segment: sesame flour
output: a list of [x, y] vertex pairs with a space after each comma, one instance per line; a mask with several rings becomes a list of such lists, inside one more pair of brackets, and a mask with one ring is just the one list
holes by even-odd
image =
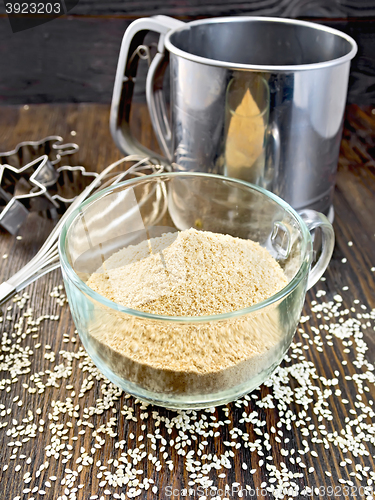
[[[190, 229], [179, 233], [169, 233], [120, 250], [105, 261], [102, 267], [86, 283], [101, 295], [123, 306], [158, 315], [179, 316], [207, 316], [239, 310], [253, 305], [273, 295], [288, 283], [282, 269], [268, 251], [255, 242], [220, 234]], [[116, 374], [147, 390], [169, 393], [194, 394], [220, 392], [245, 383], [271, 365], [276, 350], [285, 351], [283, 335], [277, 308], [272, 306], [252, 314], [218, 321], [184, 322], [149, 320], [123, 314], [107, 313], [101, 309], [93, 317], [90, 333], [98, 351], [105, 354]]]

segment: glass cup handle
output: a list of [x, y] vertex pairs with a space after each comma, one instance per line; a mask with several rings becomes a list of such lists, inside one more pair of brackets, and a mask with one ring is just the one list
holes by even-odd
[[307, 227], [311, 234], [315, 229], [320, 228], [322, 233], [321, 254], [318, 260], [310, 270], [307, 285], [307, 290], [314, 286], [323, 274], [328, 266], [334, 249], [335, 237], [333, 227], [326, 217], [326, 216], [321, 213], [308, 209], [298, 211], [298, 213], [307, 226]]

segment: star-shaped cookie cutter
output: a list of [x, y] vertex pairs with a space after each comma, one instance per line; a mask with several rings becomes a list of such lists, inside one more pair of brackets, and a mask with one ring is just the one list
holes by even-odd
[[[12, 234], [16, 233], [28, 215], [29, 211], [37, 211], [57, 215], [57, 209], [64, 210], [66, 199], [63, 207], [54, 196], [55, 192], [54, 187], [59, 181], [60, 173], [56, 165], [61, 161], [62, 157], [73, 154], [79, 150], [79, 146], [74, 143], [63, 143], [63, 138], [56, 135], [51, 135], [39, 141], [24, 141], [20, 143], [12, 150], [0, 154], [0, 225]], [[52, 194], [48, 193], [48, 189], [53, 190]]]
[[[47, 154], [32, 161], [20, 169], [17, 169], [10, 165], [0, 165], [0, 198], [7, 202], [0, 214], [0, 225], [12, 234], [16, 233], [27, 217], [30, 211], [36, 211], [41, 212], [45, 211], [54, 212], [52, 216], [56, 213], [63, 213], [67, 208], [76, 198], [77, 194], [73, 195], [72, 197], [64, 196], [59, 192], [58, 185], [62, 186], [66, 185], [63, 177], [65, 173], [73, 175], [78, 172], [81, 177], [90, 179], [90, 182], [100, 174], [93, 172], [87, 172], [83, 166], [61, 166], [55, 170], [55, 180], [54, 184], [48, 183], [48, 189], [44, 181], [46, 177], [45, 172], [49, 160]], [[12, 196], [1, 187], [4, 178], [4, 174], [9, 173], [20, 176], [20, 179], [25, 180], [21, 176], [29, 170], [33, 171], [30, 177], [23, 184], [23, 189], [27, 183], [28, 190]], [[83, 183], [85, 188], [88, 183]]]
[[[45, 197], [51, 205], [58, 209], [58, 204], [48, 192], [47, 188], [41, 181], [45, 176], [46, 165], [49, 160], [47, 155], [43, 155], [20, 168], [7, 164], [0, 165], [0, 196], [6, 203], [0, 214], [0, 223], [10, 234], [15, 234], [27, 217], [32, 206], [32, 200], [41, 196]], [[13, 179], [18, 178], [22, 187], [18, 188], [17, 181], [14, 186], [14, 192], [12, 195], [2, 187], [3, 180], [8, 172]], [[24, 176], [28, 171], [32, 172], [27, 181]]]

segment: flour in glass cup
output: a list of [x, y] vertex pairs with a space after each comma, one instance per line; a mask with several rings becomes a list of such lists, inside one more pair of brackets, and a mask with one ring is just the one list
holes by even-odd
[[[262, 301], [280, 291], [288, 281], [281, 267], [265, 248], [255, 242], [217, 233], [190, 229], [177, 233], [169, 233], [120, 250], [107, 259], [99, 270], [92, 274], [87, 283], [90, 287], [101, 295], [123, 306], [149, 313], [166, 316], [209, 316], [243, 309]], [[168, 322], [125, 315], [112, 310], [107, 314], [98, 313], [91, 322], [90, 333], [92, 339], [107, 357], [111, 368], [118, 375], [150, 391], [177, 394], [192, 394], [224, 391], [245, 382], [271, 364], [272, 353], [279, 348], [282, 337], [277, 307], [271, 306], [254, 313], [225, 320], [193, 323]]]

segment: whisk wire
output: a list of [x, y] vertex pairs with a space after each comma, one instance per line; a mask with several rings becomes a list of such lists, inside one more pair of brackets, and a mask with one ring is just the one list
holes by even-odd
[[[117, 184], [127, 176], [131, 174], [140, 175], [147, 175], [143, 172], [151, 169], [154, 173], [163, 171], [163, 166], [153, 163], [152, 159], [148, 157], [145, 158], [137, 155], [130, 155], [113, 163], [107, 167], [79, 194], [71, 205], [58, 222], [36, 255], [23, 267], [5, 282], [0, 285], [0, 305], [11, 298], [11, 297], [42, 276], [59, 267], [59, 260], [57, 243], [62, 228], [67, 219], [86, 198], [96, 190], [101, 190], [109, 186]], [[117, 173], [112, 170], [124, 162], [137, 162], [125, 171]], [[107, 182], [103, 182], [106, 178]]]

